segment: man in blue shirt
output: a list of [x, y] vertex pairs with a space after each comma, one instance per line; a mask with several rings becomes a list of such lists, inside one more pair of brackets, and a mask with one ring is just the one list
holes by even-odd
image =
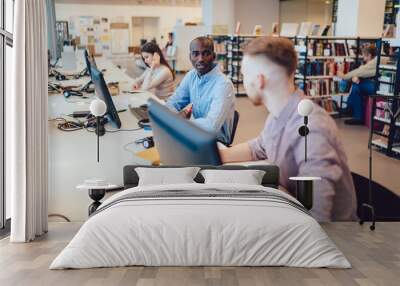
[[231, 139], [235, 106], [235, 101], [234, 88], [231, 82], [220, 70], [219, 66], [214, 63], [215, 59], [215, 55], [213, 42], [210, 38], [204, 37], [199, 37], [190, 42], [190, 59], [194, 69], [187, 73], [177, 89], [167, 102], [167, 106], [171, 109], [179, 112], [192, 103], [191, 121], [201, 128], [208, 131], [215, 132], [218, 140], [226, 144], [230, 143]]

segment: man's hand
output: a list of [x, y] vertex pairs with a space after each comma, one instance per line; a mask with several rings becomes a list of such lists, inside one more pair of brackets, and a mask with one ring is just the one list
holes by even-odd
[[191, 115], [192, 111], [192, 104], [190, 104], [187, 106], [179, 112], [179, 115], [184, 118], [187, 119], [189, 119]]
[[179, 114], [180, 116], [186, 119], [190, 118], [191, 112], [190, 110], [184, 109], [180, 111]]
[[357, 77], [353, 77], [352, 80], [353, 83], [359, 84], [360, 83], [360, 79]]
[[251, 161], [253, 160], [250, 148], [247, 142], [246, 142], [234, 146], [229, 148], [228, 148], [222, 144], [219, 144], [218, 147], [222, 163], [237, 162], [246, 162]]

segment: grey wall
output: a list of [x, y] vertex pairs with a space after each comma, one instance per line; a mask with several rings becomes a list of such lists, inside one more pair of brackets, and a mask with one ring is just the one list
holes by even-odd
[[279, 8], [280, 0], [235, 0], [235, 20], [241, 22], [241, 33], [243, 34], [252, 33], [255, 25], [263, 25], [263, 34], [271, 34], [272, 24], [279, 21]]
[[319, 0], [288, 0], [280, 3], [280, 23], [292, 23], [311, 22], [322, 25], [331, 24], [332, 14], [332, 1], [327, 5], [325, 1]]

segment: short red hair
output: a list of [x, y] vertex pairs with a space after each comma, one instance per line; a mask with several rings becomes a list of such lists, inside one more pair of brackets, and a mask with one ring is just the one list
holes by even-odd
[[294, 45], [289, 39], [278, 37], [260, 37], [253, 40], [245, 47], [244, 52], [245, 54], [254, 56], [258, 55], [262, 55], [269, 59], [269, 60], [285, 69], [286, 73], [289, 77], [295, 73], [297, 66], [297, 54], [295, 50]]

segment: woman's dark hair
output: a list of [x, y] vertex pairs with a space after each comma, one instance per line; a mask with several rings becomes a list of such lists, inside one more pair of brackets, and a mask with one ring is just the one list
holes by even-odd
[[[144, 52], [152, 54], [156, 53], [159, 54], [160, 58], [160, 64], [165, 65], [171, 72], [173, 76], [173, 79], [175, 79], [175, 75], [173, 71], [168, 63], [165, 58], [164, 55], [158, 45], [152, 42], [146, 42], [141, 48], [141, 53]], [[142, 55], [142, 59], [145, 64], [149, 67], [150, 66], [146, 63], [145, 62], [143, 57]]]

